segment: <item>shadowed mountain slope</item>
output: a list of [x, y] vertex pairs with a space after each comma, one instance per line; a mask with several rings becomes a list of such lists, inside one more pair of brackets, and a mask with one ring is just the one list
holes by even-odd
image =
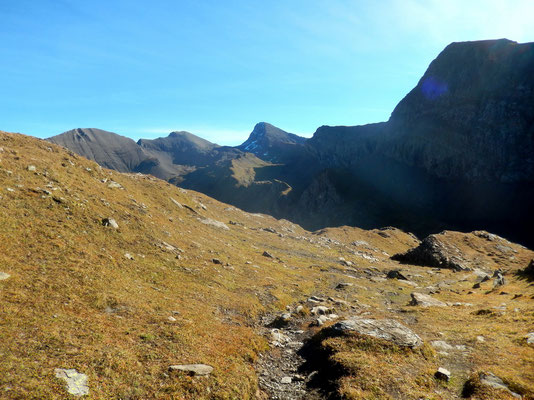
[[[294, 221], [309, 229], [348, 224], [368, 228], [396, 225], [422, 236], [445, 229], [475, 230], [486, 229], [534, 246], [530, 227], [534, 222], [534, 211], [530, 204], [534, 194], [534, 59], [534, 43], [519, 44], [505, 39], [454, 43], [446, 47], [431, 64], [417, 85], [397, 106], [387, 122], [358, 126], [319, 127], [310, 140], [291, 134], [264, 122], [257, 124], [246, 142], [236, 147], [220, 147], [188, 133], [176, 132], [165, 138], [139, 141], [139, 146], [146, 158], [129, 170], [145, 172], [192, 189], [196, 189], [250, 211], [260, 211]], [[92, 142], [83, 147], [70, 142], [63, 145], [94, 160]], [[124, 157], [131, 166], [139, 156], [139, 149], [129, 146]], [[246, 152], [254, 153], [254, 158], [243, 156]]]

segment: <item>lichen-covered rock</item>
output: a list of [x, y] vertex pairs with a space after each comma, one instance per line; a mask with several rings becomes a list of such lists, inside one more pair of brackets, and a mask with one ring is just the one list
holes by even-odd
[[59, 369], [55, 369], [55, 376], [60, 379], [64, 380], [67, 384], [67, 389], [68, 393], [77, 396], [83, 396], [89, 394], [89, 389], [87, 384], [88, 380], [87, 375], [78, 372], [74, 369], [61, 369], [57, 368]]
[[413, 348], [421, 346], [423, 342], [420, 337], [407, 327], [392, 319], [370, 319], [355, 317], [338, 322], [332, 327], [335, 331], [344, 332], [354, 331], [360, 334], [367, 335], [392, 342], [400, 346]]

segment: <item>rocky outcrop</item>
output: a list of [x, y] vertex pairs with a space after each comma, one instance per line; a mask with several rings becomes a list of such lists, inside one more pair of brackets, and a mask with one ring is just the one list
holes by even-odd
[[392, 259], [405, 263], [424, 266], [442, 268], [447, 268], [460, 271], [470, 269], [465, 264], [460, 250], [452, 245], [450, 245], [444, 241], [440, 240], [440, 235], [431, 235], [424, 239], [419, 246], [406, 252], [406, 253], [394, 255]]
[[395, 320], [387, 319], [370, 319], [355, 317], [341, 321], [335, 324], [332, 328], [333, 330], [341, 332], [356, 332], [360, 334], [367, 335], [392, 342], [400, 346], [407, 347], [418, 347], [422, 345], [422, 341], [419, 336], [409, 329]]

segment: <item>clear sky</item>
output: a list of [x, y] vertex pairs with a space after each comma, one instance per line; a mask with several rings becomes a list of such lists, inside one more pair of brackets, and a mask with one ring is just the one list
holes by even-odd
[[174, 130], [187, 130], [219, 144], [238, 144], [245, 140], [256, 122], [265, 121], [293, 133], [309, 136], [321, 125], [355, 125], [387, 120], [394, 107], [417, 82], [429, 64], [448, 43], [455, 41], [506, 38], [520, 42], [534, 41], [534, 0], [151, 0], [0, 0], [0, 130], [19, 132], [40, 137], [48, 137], [76, 127], [97, 127], [137, 139], [164, 136]]

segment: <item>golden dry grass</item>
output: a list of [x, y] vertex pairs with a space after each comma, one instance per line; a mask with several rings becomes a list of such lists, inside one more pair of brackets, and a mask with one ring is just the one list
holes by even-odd
[[[388, 258], [417, 244], [416, 239], [398, 230], [372, 231], [343, 227], [312, 234], [287, 221], [246, 213], [192, 191], [185, 191], [149, 176], [114, 173], [48, 142], [16, 134], [0, 133], [0, 269], [12, 277], [0, 282], [0, 398], [68, 399], [63, 383], [54, 377], [54, 368], [74, 368], [89, 376], [90, 399], [253, 399], [258, 386], [254, 365], [258, 352], [268, 349], [256, 328], [261, 313], [278, 312], [312, 294], [333, 295], [360, 306], [360, 312], [412, 321], [410, 326], [426, 340], [442, 339], [470, 344], [470, 350], [453, 371], [458, 375], [440, 398], [455, 398], [466, 375], [481, 368], [495, 373], [525, 393], [534, 392], [533, 350], [521, 341], [534, 321], [533, 290], [528, 282], [508, 276], [507, 295], [477, 293], [467, 294], [473, 282], [458, 282], [459, 275], [449, 271], [428, 275], [423, 267], [402, 266], [417, 276], [412, 279], [422, 286], [455, 278], [454, 291], [444, 290], [436, 296], [445, 301], [472, 302], [473, 307], [453, 307], [437, 310], [405, 307], [414, 288], [395, 281], [371, 281], [362, 271], [369, 268], [377, 274], [399, 265]], [[181, 363], [206, 363], [216, 367], [210, 378], [196, 378], [168, 372], [169, 365]], [[425, 359], [412, 382], [426, 390], [433, 368], [450, 359], [437, 356], [432, 362]], [[347, 364], [348, 372], [355, 357], [367, 357], [372, 364], [372, 352], [351, 351], [352, 341], [328, 344], [342, 349], [338, 362]], [[507, 313], [488, 316], [473, 315], [473, 311], [499, 306], [507, 301]], [[347, 393], [358, 392], [360, 384], [348, 373], [339, 386]], [[201, 222], [205, 217], [226, 223], [228, 231]], [[101, 223], [103, 218], [114, 218], [119, 226], [118, 231]], [[343, 292], [334, 290], [341, 280], [355, 284]], [[352, 261], [352, 266], [341, 265], [339, 256]], [[487, 337], [486, 343], [475, 342], [477, 334]], [[109, 188], [110, 181], [118, 182], [123, 188]], [[382, 363], [371, 365], [370, 371], [380, 370]], [[511, 295], [519, 293], [524, 295], [513, 301]], [[275, 259], [262, 256], [266, 249]], [[171, 199], [187, 206], [180, 209]], [[274, 228], [275, 234], [261, 228]], [[353, 312], [346, 308], [341, 315]], [[211, 262], [216, 257], [222, 264]]]

